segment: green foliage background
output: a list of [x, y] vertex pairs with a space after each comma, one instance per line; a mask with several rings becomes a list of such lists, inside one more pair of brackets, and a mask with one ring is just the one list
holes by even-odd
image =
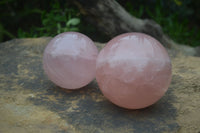
[[133, 15], [140, 18], [144, 18], [142, 19], [148, 18], [152, 19], [158, 23], [162, 26], [164, 32], [168, 35], [174, 40], [179, 43], [192, 46], [199, 46], [200, 44], [200, 11], [199, 7], [200, 5], [200, 1], [192, 0], [147, 0], [149, 1], [143, 0], [135, 0], [134, 2], [130, 0], [124, 0], [127, 2], [125, 2], [121, 0], [121, 4]]
[[[15, 38], [37, 37], [46, 36], [54, 36], [62, 32], [69, 31], [78, 31], [88, 35], [94, 40], [99, 41], [106, 41], [109, 39], [100, 33], [96, 32], [95, 26], [91, 26], [85, 21], [83, 16], [81, 16], [80, 12], [74, 5], [70, 4], [70, 0], [41, 0], [43, 1], [36, 0], [32, 1], [14, 0], [0, 0], [0, 42]], [[179, 43], [181, 43], [192, 46], [200, 46], [200, 25], [199, 27], [200, 19], [200, 11], [199, 7], [200, 5], [200, 1], [192, 0], [139, 0], [117, 0], [128, 12], [137, 17], [145, 19], [145, 18], [149, 18], [154, 20], [161, 25], [165, 33], [169, 35], [173, 39]]]

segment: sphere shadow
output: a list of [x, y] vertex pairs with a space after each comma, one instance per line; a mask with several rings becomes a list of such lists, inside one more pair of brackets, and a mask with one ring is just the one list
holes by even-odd
[[[172, 103], [175, 99], [172, 92], [173, 91], [170, 87], [169, 89], [163, 98], [153, 105], [147, 108], [134, 110], [126, 109], [117, 106], [108, 101], [102, 94], [98, 87], [96, 81], [94, 81], [82, 88], [74, 90], [70, 90], [58, 87], [53, 84], [48, 84], [51, 85], [47, 87], [46, 91], [39, 95], [41, 97], [29, 99], [36, 104], [45, 106], [49, 109], [58, 113], [62, 118], [67, 120], [67, 121], [78, 129], [84, 132], [90, 132], [95, 130], [91, 128], [98, 128], [97, 132], [100, 128], [101, 130], [106, 131], [111, 130], [115, 131], [119, 130], [118, 128], [126, 129], [128, 133], [129, 132], [134, 130], [136, 132], [150, 133], [157, 132], [173, 132], [178, 130], [179, 126], [176, 122], [176, 110], [173, 106]], [[52, 100], [48, 99], [49, 95], [53, 96], [57, 100]], [[99, 99], [100, 96], [100, 100], [97, 101], [96, 99]]]

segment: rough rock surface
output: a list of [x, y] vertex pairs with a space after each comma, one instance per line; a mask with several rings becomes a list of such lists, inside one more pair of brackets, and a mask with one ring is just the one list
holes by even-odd
[[[50, 133], [61, 132], [66, 132], [70, 133], [79, 132], [83, 133], [102, 132], [117, 133], [115, 132], [133, 133], [131, 132], [140, 133], [165, 133], [169, 132], [188, 133], [200, 133], [200, 78], [200, 58], [186, 55], [182, 53], [173, 50], [169, 50], [169, 53], [172, 59], [173, 73], [172, 82], [168, 91], [164, 97], [155, 104], [145, 109], [139, 110], [128, 110], [117, 107], [104, 98], [99, 89], [95, 81], [82, 89], [73, 91], [63, 89], [56, 86], [45, 77], [42, 67], [42, 53], [44, 48], [51, 38], [39, 38], [35, 39], [19, 39], [13, 40], [0, 44], [0, 115], [0, 132], [12, 133], [13, 132], [29, 133], [36, 132]], [[99, 48], [103, 48], [103, 44], [95, 43]]]

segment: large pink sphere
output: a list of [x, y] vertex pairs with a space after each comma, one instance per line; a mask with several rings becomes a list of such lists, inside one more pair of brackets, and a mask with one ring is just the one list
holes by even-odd
[[113, 39], [102, 49], [97, 58], [96, 71], [96, 78], [100, 88], [105, 97], [115, 104], [122, 107], [130, 109], [138, 109], [146, 107], [151, 105], [160, 99], [168, 89], [171, 79], [171, 66], [170, 59], [165, 49], [158, 41], [151, 37], [145, 34], [139, 33], [128, 33], [117, 36]]
[[64, 88], [71, 89], [75, 89], [80, 88], [86, 85], [93, 80], [95, 76], [96, 60], [98, 54], [98, 50], [96, 46], [94, 45], [93, 41], [86, 36], [80, 33], [76, 32], [67, 32], [60, 34], [53, 38], [49, 43], [45, 49], [43, 57], [43, 67], [46, 73], [50, 80], [59, 86]]

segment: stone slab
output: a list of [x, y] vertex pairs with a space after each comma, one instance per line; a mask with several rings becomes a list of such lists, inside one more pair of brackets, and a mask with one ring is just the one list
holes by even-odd
[[[172, 63], [173, 67], [173, 76], [171, 85], [165, 96], [155, 104], [147, 108], [139, 110], [129, 110], [118, 107], [114, 105], [104, 98], [99, 89], [95, 80], [83, 88], [73, 91], [60, 88], [53, 84], [45, 75], [42, 68], [42, 55], [44, 48], [50, 40], [52, 38], [38, 38], [34, 39], [17, 39], [6, 42], [0, 44], [0, 115], [0, 132], [5, 133], [21, 132], [22, 133], [33, 133], [37, 132], [48, 133], [104, 133], [102, 132], [111, 133], [171, 133], [175, 132], [180, 133], [200, 133], [200, 57], [186, 56], [175, 52], [171, 52]], [[97, 43], [96, 44], [99, 48], [103, 47], [103, 44]]]

